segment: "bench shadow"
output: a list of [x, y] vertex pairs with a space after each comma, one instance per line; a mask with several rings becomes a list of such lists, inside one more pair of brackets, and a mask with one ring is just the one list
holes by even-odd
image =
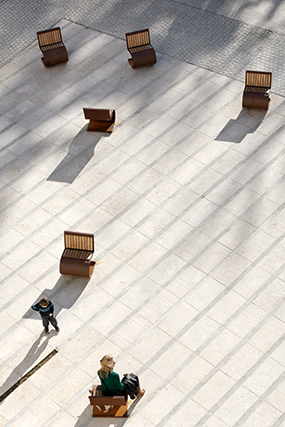
[[77, 177], [92, 158], [94, 154], [96, 147], [102, 136], [106, 136], [106, 134], [94, 132], [91, 133], [86, 131], [88, 125], [84, 126], [72, 141], [69, 147], [66, 155], [46, 180], [50, 181], [63, 182], [68, 183], [72, 183]]
[[263, 121], [267, 112], [267, 110], [242, 109], [239, 115], [236, 119], [230, 119], [228, 122], [215, 139], [215, 140], [220, 141], [230, 142], [237, 143], [241, 143], [246, 136], [250, 133], [254, 133], [256, 131]]
[[[81, 295], [89, 282], [90, 278], [80, 277], [75, 277], [71, 276], [66, 280], [67, 275], [64, 277], [60, 276], [53, 289], [45, 289], [33, 303], [31, 303], [31, 306], [39, 301], [41, 298], [46, 297], [52, 301], [54, 305], [55, 311], [55, 316], [57, 316], [63, 308], [70, 309], [74, 305]], [[29, 308], [26, 312], [22, 317], [25, 318], [33, 318], [41, 320], [39, 313]]]
[[22, 361], [16, 366], [0, 388], [0, 396], [4, 393], [18, 381], [22, 376], [28, 372], [31, 367], [39, 358], [46, 348], [49, 340], [54, 334], [46, 335], [43, 330], [40, 335], [30, 348]]
[[90, 405], [87, 406], [79, 417], [74, 427], [85, 427], [89, 426], [104, 427], [123, 427], [129, 419], [136, 406], [140, 401], [140, 399], [135, 399], [131, 404], [128, 409], [128, 417], [124, 418], [106, 417], [107, 418], [94, 417], [93, 419], [92, 415], [93, 407]]

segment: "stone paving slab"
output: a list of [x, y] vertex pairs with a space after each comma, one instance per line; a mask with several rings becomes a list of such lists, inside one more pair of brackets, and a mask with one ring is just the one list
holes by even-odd
[[[0, 177], [1, 216], [0, 220], [2, 248], [0, 255], [1, 344], [0, 359], [1, 394], [55, 348], [59, 352], [1, 403], [0, 425], [7, 426], [148, 426], [284, 426], [284, 127], [285, 105], [283, 97], [273, 93], [269, 111], [241, 110], [243, 83], [158, 52], [158, 61], [155, 66], [134, 70], [129, 67], [125, 41], [63, 19], [60, 24], [70, 57], [69, 63], [45, 69], [40, 60], [41, 53], [35, 41], [1, 70], [0, 103], [1, 162]], [[93, 420], [87, 393], [96, 378], [100, 358], [107, 353], [115, 354], [118, 373], [136, 372], [147, 391], [127, 420]], [[94, 232], [97, 264], [91, 279], [61, 276], [58, 269], [65, 229]], [[116, 108], [117, 120], [113, 134], [87, 133], [82, 107]], [[28, 308], [44, 294], [54, 302], [61, 332], [44, 336], [38, 315]]]
[[53, 26], [60, 19], [66, 19], [125, 40], [125, 33], [131, 31], [146, 27], [150, 29], [152, 42], [157, 51], [206, 69], [243, 81], [246, 69], [256, 69], [273, 72], [272, 89], [276, 94], [285, 95], [284, 40], [285, 6], [281, 0], [252, 2], [242, 1], [229, 2], [217, 0], [209, 1], [186, 0], [180, 1], [167, 0], [161, 1], [146, 0], [142, 1], [130, 0], [125, 1], [109, 0], [104, 2], [85, 0], [79, 2], [74, 0], [60, 0], [56, 2], [37, 1], [35, 6], [31, 1], [24, 4], [21, 0], [1, 1], [0, 34], [2, 48], [0, 52], [0, 65], [5, 65], [18, 53], [33, 42], [37, 31]]

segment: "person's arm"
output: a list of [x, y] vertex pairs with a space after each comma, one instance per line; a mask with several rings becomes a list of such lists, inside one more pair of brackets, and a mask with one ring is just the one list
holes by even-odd
[[54, 306], [52, 302], [50, 300], [49, 305], [50, 306], [49, 309], [50, 309], [49, 316], [52, 316], [54, 312]]
[[31, 308], [36, 311], [39, 311], [38, 303], [33, 305], [32, 306]]

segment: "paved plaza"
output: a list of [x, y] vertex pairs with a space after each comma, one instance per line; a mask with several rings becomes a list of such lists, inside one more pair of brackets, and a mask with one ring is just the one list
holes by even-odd
[[[74, 0], [66, 11], [63, 2], [45, 4], [44, 13], [40, 14], [41, 1], [19, 9], [19, 17], [14, 13], [17, 1], [0, 3], [4, 7], [7, 27], [17, 19], [23, 24], [22, 40], [17, 26], [13, 26], [14, 35], [0, 55], [0, 201], [0, 295], [1, 307], [0, 396], [53, 351], [58, 352], [0, 403], [0, 426], [27, 427], [199, 427], [285, 427], [284, 260], [284, 192], [285, 94], [282, 77], [284, 54], [278, 44], [273, 52], [273, 88], [269, 110], [243, 110], [241, 106], [244, 70], [241, 65], [268, 65], [267, 47], [274, 39], [283, 40], [281, 11], [265, 25], [266, 7], [260, 7], [259, 27], [254, 9], [246, 15], [239, 0], [229, 8], [224, 1], [202, 2], [204, 7], [197, 8], [197, 0], [176, 2], [177, 16], [183, 18], [187, 7], [196, 30], [203, 20], [211, 19], [207, 37], [211, 44], [228, 38], [233, 26], [238, 26], [236, 42], [245, 48], [225, 61], [222, 50], [213, 47], [218, 59], [215, 65], [205, 49], [198, 54], [199, 31], [195, 39], [195, 61], [189, 59], [190, 45], [179, 50], [182, 33], [175, 32], [169, 20], [174, 3], [165, 1], [164, 14], [161, 1], [137, 2], [137, 24], [151, 27], [152, 42], [157, 51], [157, 64], [136, 70], [129, 66], [124, 34], [133, 17], [126, 10], [131, 2], [106, 1], [104, 9], [86, 14], [89, 1], [82, 1], [76, 10]], [[88, 397], [90, 387], [96, 383], [100, 357], [109, 353], [116, 357], [116, 373], [137, 373], [147, 393], [140, 401], [130, 401], [130, 416], [126, 419], [94, 419]], [[95, 233], [97, 264], [91, 279], [59, 275], [59, 260], [63, 250], [63, 230]], [[60, 24], [70, 61], [48, 69], [43, 66], [34, 31]], [[116, 125], [111, 135], [88, 132], [82, 107], [112, 108], [116, 110]], [[61, 332], [45, 335], [39, 315], [29, 308], [44, 295], [53, 301]], [[256, 43], [246, 45], [241, 29], [253, 31]], [[159, 17], [163, 31], [155, 33], [154, 17]], [[225, 29], [212, 39], [216, 21]], [[31, 25], [26, 29], [29, 14]], [[144, 22], [153, 15], [153, 22]], [[124, 21], [113, 16], [127, 17]]]

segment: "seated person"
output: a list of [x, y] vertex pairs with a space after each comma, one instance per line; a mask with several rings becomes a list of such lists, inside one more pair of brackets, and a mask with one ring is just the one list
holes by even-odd
[[[116, 363], [112, 355], [106, 355], [100, 360], [101, 366], [98, 372], [97, 372], [101, 382], [101, 391], [103, 395], [111, 396], [118, 395], [127, 395], [123, 385], [118, 374], [112, 371]], [[142, 390], [138, 386], [138, 392], [136, 398], [142, 397], [146, 390]]]

